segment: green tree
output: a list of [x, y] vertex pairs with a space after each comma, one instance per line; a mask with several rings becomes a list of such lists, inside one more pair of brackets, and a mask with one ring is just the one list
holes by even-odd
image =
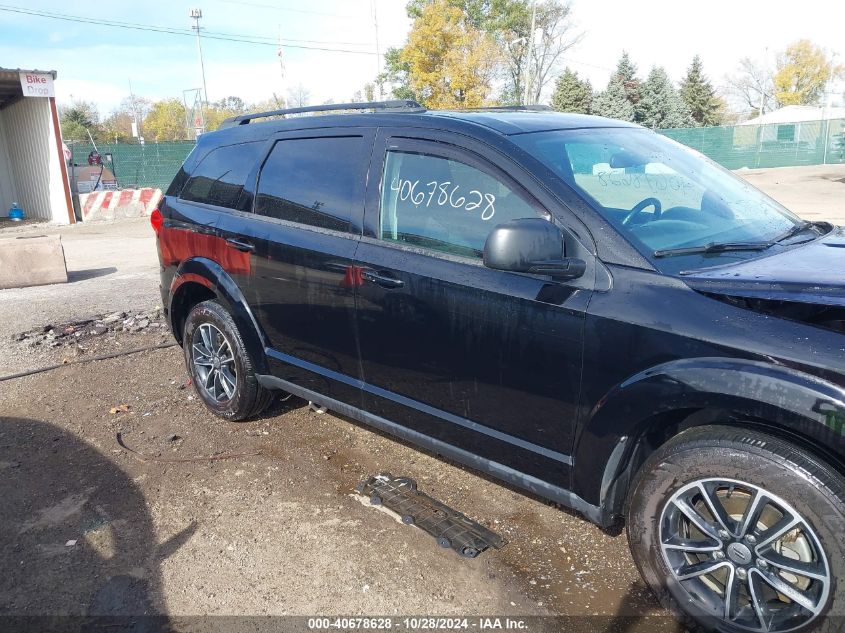
[[355, 103], [364, 102], [370, 102], [375, 101], [375, 92], [376, 84], [368, 82], [364, 84], [363, 90], [356, 90], [352, 97], [351, 102]]
[[689, 109], [679, 93], [674, 87], [665, 70], [661, 67], [653, 67], [646, 81], [642, 84], [639, 108], [642, 119], [642, 124], [653, 129], [688, 127], [693, 126], [693, 120]]
[[267, 112], [286, 108], [286, 102], [282, 97], [273, 93], [272, 97], [269, 99], [251, 104], [245, 108], [245, 112], [252, 113]]
[[413, 23], [406, 43], [399, 55], [399, 61], [406, 65], [408, 86], [421, 101], [432, 108], [465, 108], [478, 107], [489, 103], [492, 83], [498, 59], [496, 47], [489, 37], [468, 23], [463, 12], [450, 4], [450, 0], [435, 0], [425, 6]]
[[721, 125], [724, 120], [724, 101], [717, 96], [715, 90], [709, 80], [704, 74], [701, 60], [699, 56], [695, 55], [685, 77], [680, 86], [680, 93], [690, 112], [693, 119], [698, 125], [707, 126]]
[[[502, 4], [493, 0], [449, 0], [448, 5], [460, 10], [466, 18], [469, 25], [480, 30], [485, 30], [494, 12], [492, 4]], [[409, 17], [416, 19], [420, 17], [424, 10], [435, 0], [409, 0], [406, 6], [406, 10]]]
[[591, 106], [591, 114], [630, 122], [634, 121], [635, 115], [634, 107], [627, 98], [624, 85], [619, 79], [614, 76], [609, 83], [606, 90], [594, 96]]
[[89, 131], [96, 141], [101, 132], [98, 124], [99, 116], [96, 106], [92, 102], [76, 101], [71, 105], [60, 109], [60, 126], [63, 139], [67, 141], [84, 142], [89, 142]]
[[222, 123], [228, 118], [242, 114], [246, 111], [246, 106], [240, 97], [230, 96], [215, 102], [210, 103], [203, 110], [205, 126], [205, 131], [213, 131], [219, 128]]
[[588, 80], [579, 78], [577, 73], [567, 68], [557, 79], [551, 101], [551, 107], [557, 111], [589, 114], [591, 110], [591, 105], [593, 98], [592, 86]]
[[418, 96], [410, 86], [410, 67], [408, 63], [401, 58], [402, 54], [403, 48], [392, 47], [387, 49], [384, 56], [385, 66], [385, 70], [376, 79], [376, 83], [380, 86], [388, 86], [391, 96], [397, 99], [405, 99], [418, 100]]
[[188, 138], [185, 119], [186, 113], [184, 105], [177, 99], [171, 98], [157, 101], [153, 103], [143, 123], [144, 135], [148, 140], [162, 141], [183, 140]]
[[132, 125], [133, 119], [130, 113], [122, 110], [115, 110], [102, 122], [102, 136], [105, 141], [112, 143], [123, 143], [132, 142]]
[[845, 72], [845, 67], [835, 64], [826, 51], [803, 38], [791, 44], [778, 56], [777, 69], [774, 78], [775, 98], [780, 105], [815, 105], [819, 103], [829, 82], [833, 79], [842, 77]]
[[638, 106], [641, 99], [641, 87], [642, 83], [637, 74], [638, 70], [636, 65], [631, 61], [627, 51], [623, 51], [615, 71], [611, 78], [611, 81], [617, 81], [623, 86], [625, 97], [634, 108], [635, 116], [635, 120], [640, 121], [641, 117], [639, 111]]

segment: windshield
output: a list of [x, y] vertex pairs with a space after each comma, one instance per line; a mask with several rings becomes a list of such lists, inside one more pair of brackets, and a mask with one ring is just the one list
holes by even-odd
[[[698, 153], [654, 132], [638, 128], [594, 128], [577, 130], [562, 130], [516, 135], [511, 137], [517, 144], [547, 165], [583, 196], [612, 224], [651, 259], [677, 254], [687, 268], [691, 257], [755, 257], [762, 249], [753, 247], [778, 239], [802, 222], [779, 204], [746, 182]], [[736, 248], [719, 250], [712, 246], [728, 244]], [[710, 245], [706, 252], [686, 252]], [[723, 262], [709, 260], [707, 266]]]

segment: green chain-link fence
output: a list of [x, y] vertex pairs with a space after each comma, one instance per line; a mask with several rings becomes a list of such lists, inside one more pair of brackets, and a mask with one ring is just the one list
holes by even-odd
[[659, 130], [662, 134], [699, 151], [728, 169], [778, 167], [845, 163], [845, 120], [838, 119], [813, 122], [695, 128], [683, 128]]
[[[701, 152], [725, 167], [731, 169], [845, 163], [845, 120], [828, 120], [800, 123], [668, 129], [659, 132]], [[112, 169], [121, 188], [138, 187], [157, 187], [165, 191], [194, 145], [192, 141], [139, 144], [102, 144], [97, 147], [102, 156], [110, 152], [113, 157]], [[92, 145], [77, 144], [72, 147], [74, 163], [85, 166]]]
[[[120, 188], [154, 187], [166, 190], [185, 159], [194, 146], [194, 141], [172, 141], [174, 142], [148, 143], [143, 145], [123, 143], [117, 144], [98, 144], [97, 149], [104, 158], [104, 164], [114, 172]], [[74, 164], [87, 165], [87, 157], [94, 147], [89, 144], [73, 144], [72, 149]], [[112, 164], [105, 162], [106, 153], [112, 153]]]

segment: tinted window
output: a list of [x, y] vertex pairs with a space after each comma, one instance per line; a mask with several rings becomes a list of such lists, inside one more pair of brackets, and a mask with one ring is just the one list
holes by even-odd
[[539, 216], [534, 207], [499, 179], [465, 163], [425, 154], [394, 151], [388, 151], [382, 183], [381, 210], [381, 238], [471, 257], [481, 257], [486, 239], [493, 227], [509, 220]]
[[275, 144], [261, 172], [255, 209], [258, 214], [317, 227], [345, 231], [349, 228], [352, 209], [360, 208], [363, 195], [364, 174], [366, 169], [365, 142], [362, 137], [326, 137], [322, 138], [282, 140]]
[[236, 208], [246, 178], [258, 159], [262, 144], [257, 142], [253, 142], [221, 147], [211, 151], [198, 165], [180, 194], [181, 199], [231, 208]]

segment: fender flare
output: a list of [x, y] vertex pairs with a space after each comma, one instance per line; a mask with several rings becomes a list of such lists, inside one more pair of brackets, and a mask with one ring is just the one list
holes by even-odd
[[247, 351], [254, 362], [256, 373], [267, 373], [268, 366], [265, 352], [267, 339], [242, 293], [233, 279], [219, 264], [208, 258], [198, 257], [184, 260], [179, 266], [170, 285], [168, 313], [172, 330], [181, 343], [181, 335], [177, 331], [173, 306], [181, 288], [187, 283], [199, 283], [213, 292], [217, 301], [223, 305], [232, 316], [238, 328]]
[[579, 431], [574, 452], [573, 491], [590, 503], [603, 506], [605, 513], [621, 513], [629, 479], [634, 476], [627, 469], [642, 438], [655, 427], [662, 414], [682, 413], [681, 428], [740, 420], [752, 422], [785, 435], [798, 437], [841, 461], [845, 452], [845, 389], [819, 378], [789, 367], [758, 361], [712, 357], [670, 361], [640, 372], [614, 387], [598, 401]]

